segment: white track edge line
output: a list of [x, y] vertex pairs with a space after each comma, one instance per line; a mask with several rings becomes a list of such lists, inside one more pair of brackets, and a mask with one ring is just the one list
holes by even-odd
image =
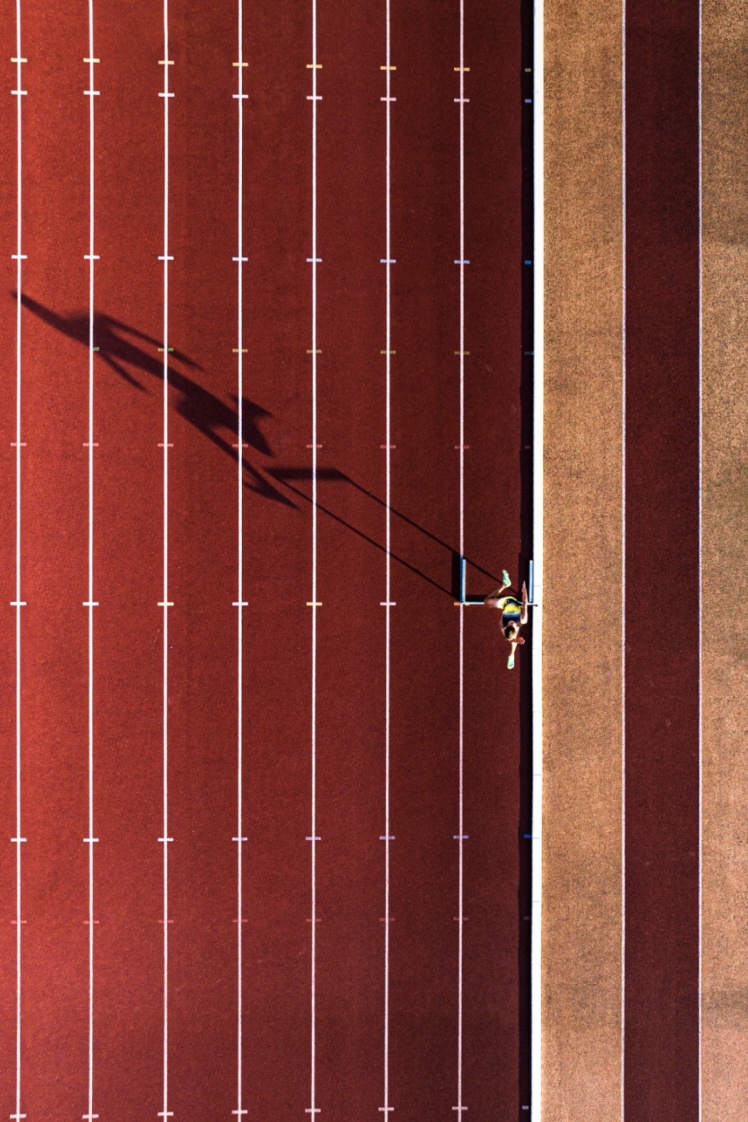
[[169, 427], [168, 409], [169, 377], [168, 359], [169, 309], [169, 75], [169, 19], [168, 0], [164, 0], [163, 9], [164, 39], [164, 186], [163, 213], [163, 462], [163, 677], [162, 692], [163, 754], [162, 758], [163, 810], [163, 1056], [163, 1119], [168, 1122], [169, 1113], [169, 1024], [168, 1009], [169, 987], [169, 934], [168, 889], [169, 885], [168, 802], [168, 693], [169, 671], [168, 653], [169, 629], [168, 607], [169, 603], [168, 580], [169, 545], [169, 484], [168, 461]]
[[[15, 712], [16, 734], [15, 758], [16, 782], [16, 822], [15, 835], [16, 857], [16, 990], [15, 1041], [15, 1117], [21, 1117], [22, 1060], [22, 842], [22, 742], [21, 673], [22, 638], [21, 627], [21, 529], [22, 468], [21, 461], [22, 374], [22, 337], [21, 314], [22, 282], [22, 96], [17, 96], [17, 212], [16, 263], [16, 493], [15, 606], [16, 621], [15, 634], [16, 682]], [[21, 0], [16, 0], [16, 90], [22, 90]]]
[[238, 139], [237, 264], [237, 390], [238, 412], [237, 435], [237, 720], [237, 1007], [237, 1122], [242, 1122], [244, 1107], [243, 1043], [244, 1039], [243, 1006], [243, 818], [243, 779], [244, 775], [243, 738], [244, 719], [243, 688], [244, 651], [243, 646], [244, 569], [243, 550], [244, 518], [243, 473], [243, 406], [244, 384], [243, 349], [243, 269], [244, 265], [243, 230], [244, 93], [243, 86], [244, 67], [243, 42], [243, 0], [238, 0]]
[[[465, 522], [465, 203], [465, 0], [460, 0], [459, 21], [459, 341], [459, 556], [464, 557]], [[459, 611], [459, 655], [458, 808], [458, 934], [457, 1053], [457, 1096], [456, 1111], [459, 1122], [464, 1109], [463, 1096], [464, 932], [464, 671], [464, 609]]]
[[391, 103], [391, 0], [386, 0], [386, 33], [385, 54], [386, 98], [385, 102], [386, 146], [385, 190], [386, 196], [385, 230], [386, 288], [385, 358], [386, 454], [385, 465], [386, 485], [385, 518], [386, 549], [385, 560], [385, 791], [385, 830], [384, 985], [383, 1068], [383, 1122], [387, 1122], [390, 1109], [390, 948], [391, 798], [391, 600], [391, 417], [391, 352], [392, 346], [391, 319]]
[[[88, 591], [87, 599], [88, 627], [88, 901], [88, 1057], [87, 1118], [93, 1119], [94, 1069], [94, 803], [94, 509], [94, 332], [95, 212], [95, 96], [89, 96], [89, 271], [88, 438]], [[93, 0], [88, 0], [88, 52], [89, 90], [94, 91], [94, 23]]]
[[312, 511], [311, 686], [311, 891], [310, 956], [311, 960], [310, 1027], [310, 1122], [315, 1122], [315, 1115], [319, 1112], [316, 1103], [316, 942], [317, 897], [316, 874], [317, 818], [317, 746], [316, 742], [317, 668], [317, 445], [317, 261], [317, 79], [318, 74], [317, 55], [317, 0], [312, 0], [312, 141], [312, 201], [311, 224], [312, 246], [312, 325]]
[[543, 677], [542, 650], [544, 523], [543, 499], [544, 411], [544, 285], [545, 281], [544, 226], [544, 0], [534, 0], [533, 27], [533, 162], [534, 194], [533, 239], [534, 280], [533, 437], [533, 537], [535, 605], [533, 609], [532, 658], [532, 811], [531, 996], [531, 1122], [542, 1122], [542, 870], [543, 746]]

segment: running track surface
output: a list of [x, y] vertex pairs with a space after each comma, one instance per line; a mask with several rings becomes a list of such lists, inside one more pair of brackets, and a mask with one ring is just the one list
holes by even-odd
[[[702, 545], [710, 559], [704, 604], [721, 581], [722, 557], [746, 504], [729, 516], [719, 502], [730, 476], [716, 469], [723, 443], [744, 440], [727, 404], [719, 426], [715, 404], [732, 401], [722, 347], [742, 355], [744, 332], [736, 329], [737, 309], [723, 294], [736, 270], [725, 248], [743, 242], [728, 205], [740, 178], [733, 170], [702, 182], [702, 150], [711, 169], [733, 142], [733, 93], [723, 86], [731, 51], [745, 52], [745, 10], [710, 3], [630, 0], [615, 6], [548, 2], [547, 15], [547, 262], [546, 463], [544, 566], [545, 771], [544, 988], [544, 1119], [566, 1122], [582, 1117], [594, 1097], [598, 1117], [617, 1122], [695, 1122], [743, 1118], [745, 1025], [731, 1011], [745, 1006], [725, 967], [742, 942], [727, 933], [736, 898], [714, 874], [718, 849], [725, 878], [741, 885], [742, 839], [724, 840], [726, 804], [740, 800], [741, 776], [728, 756], [729, 730], [743, 725], [720, 658], [701, 656], [711, 629], [702, 610]], [[570, 626], [568, 588], [575, 558], [585, 573], [583, 620]], [[702, 269], [702, 198], [711, 224], [711, 270]], [[710, 75], [708, 127], [702, 134], [702, 56]], [[713, 525], [712, 540], [702, 535], [702, 508]], [[745, 696], [743, 667], [735, 697]], [[709, 436], [702, 456], [702, 421]]]
[[[700, 415], [699, 4], [645, 3], [633, 0], [627, 11], [626, 50], [627, 104], [626, 349], [626, 711], [626, 930], [624, 1095], [628, 1114], [634, 1118], [656, 1117], [663, 1122], [696, 1122], [700, 1117], [700, 779]], [[660, 610], [656, 634], [649, 629], [650, 602], [642, 590], [656, 585]]]
[[[25, 606], [6, 609], [0, 641], [4, 781], [2, 850], [0, 1100], [5, 1113], [52, 1121], [94, 1114], [103, 1119], [376, 1118], [387, 1105], [399, 1119], [450, 1118], [463, 1105], [473, 1121], [520, 1117], [528, 1100], [524, 833], [530, 831], [521, 746], [526, 744], [529, 658], [505, 671], [506, 650], [491, 614], [454, 606], [453, 551], [460, 549], [460, 368], [465, 369], [464, 547], [471, 593], [525, 574], [521, 470], [530, 464], [521, 418], [523, 53], [518, 4], [470, 3], [460, 57], [460, 6], [392, 4], [390, 66], [386, 72], [386, 4], [246, 4], [240, 57], [237, 7], [191, 1], [168, 5], [168, 67], [160, 5], [93, 3], [93, 58], [86, 3], [20, 0], [21, 64], [13, 9], [5, 4], [0, 25], [8, 98], [2, 117], [2, 582], [6, 601], [16, 601], [16, 426], [19, 369], [21, 389], [20, 593]], [[385, 349], [392, 350], [390, 608], [387, 599]], [[23, 115], [21, 269], [15, 254], [17, 101]], [[94, 101], [94, 310], [90, 304], [89, 102]], [[465, 266], [460, 266], [460, 116], [465, 113]], [[386, 267], [386, 119], [391, 114], [391, 265]], [[386, 620], [390, 620], [389, 831], [386, 833]], [[239, 89], [243, 100], [243, 250], [238, 252]], [[460, 627], [464, 625], [463, 822], [460, 825]], [[312, 258], [312, 116], [316, 113], [317, 266]], [[317, 550], [313, 562], [313, 372], [316, 373]], [[243, 346], [244, 461], [239, 473], [238, 349]], [[243, 730], [238, 784], [237, 679], [241, 611]], [[169, 128], [168, 243], [164, 239], [164, 114]], [[93, 323], [95, 409], [89, 431], [89, 329]], [[168, 464], [167, 581], [164, 583], [164, 462]], [[243, 495], [243, 591], [238, 576], [239, 491]], [[20, 366], [17, 365], [15, 292], [22, 277]], [[312, 819], [312, 679], [315, 705], [315, 823]], [[89, 448], [93, 436], [92, 537], [89, 536]], [[243, 275], [243, 336], [238, 335], [238, 276]], [[386, 345], [386, 276], [390, 275], [390, 347]], [[165, 343], [168, 351], [168, 411], [163, 408]], [[390, 849], [389, 903], [385, 899], [385, 848]], [[465, 277], [464, 336], [460, 322], [460, 278]], [[20, 726], [20, 836], [16, 735]], [[463, 901], [459, 898], [459, 852], [464, 859]]]

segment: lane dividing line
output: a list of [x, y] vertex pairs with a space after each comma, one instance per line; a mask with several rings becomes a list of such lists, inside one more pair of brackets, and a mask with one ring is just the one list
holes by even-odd
[[162, 725], [163, 733], [162, 756], [162, 837], [157, 840], [163, 845], [163, 944], [163, 980], [162, 1109], [157, 1115], [165, 1119], [173, 1115], [169, 1107], [169, 845], [174, 839], [169, 836], [169, 793], [168, 788], [169, 756], [168, 695], [169, 679], [169, 607], [174, 606], [169, 597], [169, 413], [169, 264], [172, 259], [169, 244], [169, 116], [170, 100], [174, 95], [169, 88], [170, 63], [169, 52], [169, 0], [163, 0], [163, 30], [164, 38], [163, 67], [164, 89], [158, 96], [163, 98], [164, 179], [163, 184], [163, 252], [159, 257], [163, 266], [163, 474], [163, 596], [159, 605], [163, 611], [162, 684]]
[[15, 612], [15, 834], [11, 840], [16, 846], [16, 976], [15, 1043], [15, 1111], [10, 1118], [21, 1119], [27, 1117], [22, 1112], [22, 957], [22, 844], [27, 841], [22, 835], [22, 721], [21, 694], [22, 668], [22, 639], [21, 608], [26, 605], [22, 597], [21, 544], [22, 538], [22, 483], [21, 450], [24, 443], [21, 438], [22, 398], [22, 328], [21, 321], [22, 263], [26, 256], [22, 251], [23, 210], [22, 181], [23, 130], [22, 125], [22, 66], [27, 60], [23, 57], [21, 37], [21, 0], [16, 0], [15, 10], [16, 24], [16, 51], [14, 61], [16, 68], [16, 90], [12, 91], [16, 96], [17, 168], [16, 188], [17, 200], [16, 229], [16, 385], [16, 425], [15, 568], [15, 598], [12, 602]]
[[317, 270], [320, 263], [317, 241], [317, 128], [318, 104], [321, 99], [318, 89], [317, 0], [312, 0], [312, 60], [311, 64], [312, 92], [308, 99], [311, 103], [311, 256], [308, 261], [311, 265], [311, 341], [312, 449], [312, 581], [311, 598], [307, 605], [312, 609], [311, 634], [311, 827], [308, 839], [311, 843], [310, 990], [310, 1106], [304, 1111], [313, 1117], [321, 1111], [316, 1102], [316, 950], [317, 914], [316, 853], [318, 838], [317, 829], [317, 610], [321, 605], [318, 599], [317, 580], [317, 459], [319, 442], [317, 428], [317, 365], [319, 352], [317, 334]]
[[[459, 555], [464, 557], [465, 519], [465, 270], [467, 263], [465, 248], [465, 103], [465, 59], [464, 54], [465, 32], [465, 1], [460, 0], [459, 25], [459, 98], [454, 99], [459, 105], [459, 257], [454, 261], [459, 267], [459, 538]], [[457, 1031], [457, 1104], [453, 1109], [459, 1113], [467, 1109], [463, 1101], [463, 1012], [464, 998], [463, 985], [464, 961], [464, 741], [464, 611], [459, 612], [459, 707], [458, 818], [459, 822], [458, 845], [458, 894]]]
[[[94, 608], [99, 606], [94, 597], [94, 449], [97, 445], [94, 439], [94, 331], [95, 262], [100, 258], [95, 252], [95, 101], [92, 95], [88, 103], [89, 145], [89, 228], [88, 253], [83, 256], [89, 265], [88, 388], [87, 448], [88, 452], [88, 594], [85, 606], [88, 612], [87, 629], [88, 687], [87, 710], [88, 732], [88, 836], [83, 841], [88, 844], [88, 997], [88, 1052], [87, 1111], [83, 1119], [97, 1118], [93, 1108], [94, 1087], [94, 926], [94, 845], [99, 839], [94, 837]], [[94, 67], [98, 61], [95, 56], [94, 43], [94, 15], [93, 0], [88, 0], [88, 55], [84, 62], [88, 67], [89, 93], [94, 92]]]
[[385, 452], [385, 600], [379, 604], [385, 608], [385, 815], [383, 839], [385, 843], [384, 862], [384, 914], [383, 918], [384, 952], [383, 1065], [383, 1105], [378, 1109], [386, 1117], [394, 1109], [390, 1103], [390, 980], [391, 876], [391, 609], [396, 605], [392, 598], [391, 583], [391, 470], [392, 460], [391, 401], [392, 331], [391, 301], [392, 291], [392, 266], [397, 263], [392, 254], [391, 223], [391, 150], [392, 104], [396, 100], [392, 95], [391, 17], [391, 0], [386, 0], [385, 25], [385, 62], [384, 69], [386, 97], [381, 98], [385, 109], [385, 257], [379, 261], [385, 265], [385, 405], [386, 420], [385, 443], [382, 447]]
[[[237, 751], [236, 834], [232, 840], [237, 843], [236, 889], [237, 895], [237, 916], [244, 916], [244, 851], [242, 843], [247, 841], [244, 831], [244, 806], [243, 802], [244, 768], [243, 744], [244, 734], [244, 698], [243, 685], [244, 651], [243, 639], [245, 598], [244, 583], [244, 497], [242, 456], [237, 454], [237, 597], [233, 605], [237, 610]], [[243, 318], [243, 271], [248, 260], [244, 250], [243, 223], [244, 103], [249, 95], [244, 92], [244, 76], [247, 63], [244, 59], [244, 0], [237, 0], [237, 61], [233, 64], [236, 68], [238, 92], [232, 96], [237, 100], [237, 252], [233, 259], [237, 267], [237, 344], [234, 350], [237, 357], [237, 391], [238, 411], [237, 448], [245, 449], [243, 422], [244, 379], [244, 355], [249, 351], [244, 345]], [[237, 979], [236, 1014], [236, 1106], [232, 1113], [239, 1119], [249, 1111], [244, 1105], [244, 1069], [243, 1065], [244, 1033], [243, 969], [244, 949], [244, 922], [237, 922], [236, 967]]]

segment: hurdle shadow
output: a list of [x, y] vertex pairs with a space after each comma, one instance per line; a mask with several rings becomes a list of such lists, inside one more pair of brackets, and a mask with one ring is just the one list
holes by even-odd
[[[316, 509], [337, 523], [355, 534], [384, 555], [389, 555], [391, 559], [438, 590], [448, 595], [452, 594], [450, 588], [441, 584], [417, 567], [380, 543], [324, 504], [317, 498]], [[270, 475], [282, 485], [287, 488], [298, 498], [310, 505], [314, 504], [314, 499], [298, 486], [299, 482], [312, 480], [312, 470], [305, 468], [278, 468], [268, 469]], [[335, 469], [317, 469], [316, 475], [318, 480], [328, 479], [355, 485], [349, 476]]]
[[[460, 559], [460, 554], [454, 550], [454, 546], [446, 542], [423, 527], [395, 508], [390, 504], [389, 509], [391, 514], [420, 533], [439, 546], [450, 553], [452, 558], [452, 576], [450, 594], [458, 600], [459, 582], [455, 584], [455, 558]], [[388, 509], [386, 502], [370, 491], [352, 479], [349, 479], [350, 485], [384, 509]], [[498, 580], [497, 576], [488, 570], [482, 567], [465, 555], [464, 559], [470, 567], [487, 578], [495, 586]]]

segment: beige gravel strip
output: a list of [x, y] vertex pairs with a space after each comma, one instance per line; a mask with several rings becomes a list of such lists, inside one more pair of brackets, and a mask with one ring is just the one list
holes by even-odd
[[622, 14], [619, 2], [546, 0], [545, 7], [545, 302], [545, 388], [544, 743], [542, 1019], [543, 1122], [576, 1122], [593, 1114], [597, 1122], [619, 1122], [621, 1114], [622, 923], [622, 281]]
[[703, 691], [703, 956], [702, 960], [703, 1122], [745, 1122], [748, 1097], [748, 661], [748, 580], [746, 546], [748, 539], [748, 158], [748, 5], [744, 0], [705, 0], [703, 11]]

